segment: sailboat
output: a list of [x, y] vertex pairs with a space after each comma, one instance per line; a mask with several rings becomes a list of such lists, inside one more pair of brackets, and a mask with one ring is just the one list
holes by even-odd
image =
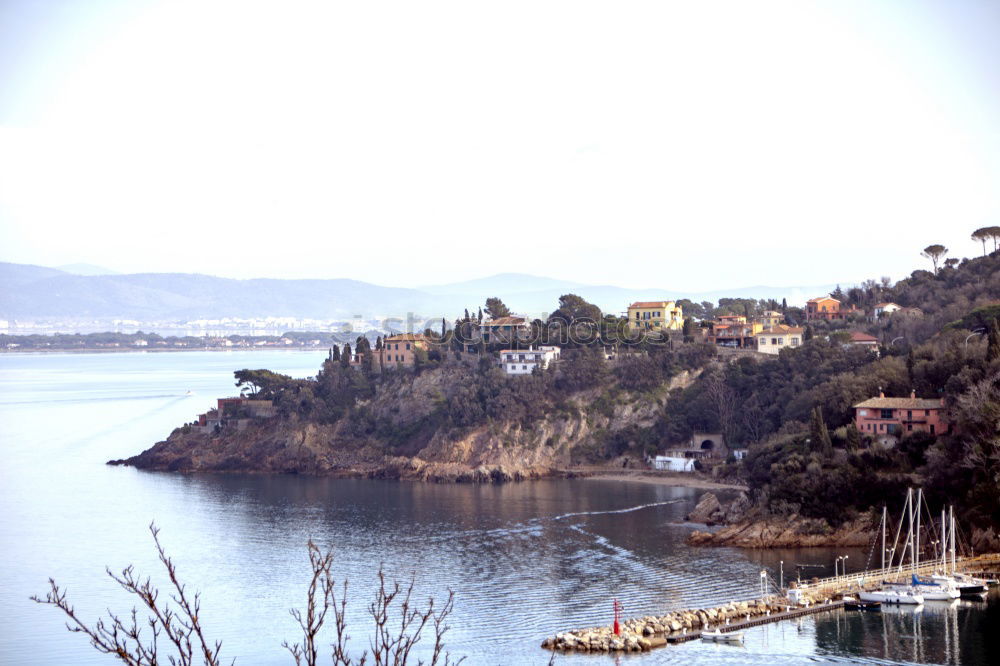
[[[858, 599], [863, 602], [877, 602], [881, 604], [891, 604], [898, 605], [902, 604], [915, 605], [923, 604], [924, 598], [920, 591], [908, 584], [898, 585], [883, 580], [882, 588], [869, 591], [862, 589], [858, 591]], [[886, 550], [885, 546], [887, 518], [886, 508], [883, 506], [882, 531], [882, 571], [886, 570], [885, 556]], [[906, 503], [904, 511], [908, 510], [912, 522], [912, 490], [908, 490]], [[897, 542], [902, 523], [901, 519], [896, 538]], [[909, 537], [906, 545], [910, 545]], [[889, 566], [893, 565], [890, 560]]]
[[[946, 525], [946, 512], [942, 507], [941, 520], [943, 538], [942, 543], [942, 573], [931, 578], [936, 579], [940, 578], [952, 581], [958, 589], [960, 596], [980, 596], [988, 592], [988, 581], [974, 577], [966, 573], [960, 573], [956, 571], [955, 560], [955, 534], [956, 530], [953, 507], [949, 507], [949, 520]], [[949, 553], [951, 558], [951, 573], [948, 572], [948, 565]]]
[[898, 588], [913, 589], [925, 600], [938, 601], [949, 601], [959, 598], [960, 594], [959, 589], [953, 580], [949, 577], [934, 575], [931, 580], [925, 580], [913, 574], [909, 583], [887, 582], [883, 585]]

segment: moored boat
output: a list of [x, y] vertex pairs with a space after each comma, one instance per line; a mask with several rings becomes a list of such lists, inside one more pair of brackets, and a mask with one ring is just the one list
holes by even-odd
[[704, 640], [719, 642], [741, 642], [744, 640], [744, 636], [743, 632], [722, 632], [717, 628], [713, 631], [703, 631], [700, 637]]
[[850, 610], [868, 611], [881, 610], [881, 602], [877, 601], [866, 601], [850, 597], [844, 597], [843, 600], [845, 609]]
[[911, 589], [918, 593], [924, 600], [935, 601], [948, 601], [959, 598], [960, 592], [954, 581], [950, 577], [934, 575], [931, 580], [922, 579], [912, 574], [910, 583], [884, 582], [883, 587]]
[[886, 586], [880, 589], [869, 591], [863, 591], [858, 594], [860, 600], [866, 602], [878, 602], [886, 604], [900, 604], [919, 605], [924, 603], [924, 598], [921, 594], [909, 587]]

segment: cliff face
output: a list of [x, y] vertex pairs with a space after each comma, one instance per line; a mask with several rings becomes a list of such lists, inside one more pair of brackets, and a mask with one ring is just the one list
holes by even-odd
[[[329, 426], [294, 418], [258, 422], [241, 431], [224, 431], [216, 436], [176, 429], [170, 437], [138, 455], [112, 464], [125, 464], [144, 469], [190, 472], [249, 472], [415, 479], [431, 481], [504, 481], [557, 475], [574, 463], [587, 461], [608, 433], [635, 427], [651, 427], [662, 409], [662, 398], [629, 396], [599, 411], [590, 407], [600, 392], [584, 392], [573, 396], [565, 408], [530, 424], [494, 422], [475, 427], [458, 429], [434, 428], [433, 412], [442, 399], [434, 375], [430, 372], [403, 387], [388, 387], [387, 393], [364, 407], [376, 425], [407, 436], [390, 442], [376, 434], [358, 436], [351, 416]], [[673, 386], [690, 380], [686, 373], [674, 378]]]
[[864, 519], [847, 523], [834, 530], [823, 524], [818, 524], [816, 520], [795, 516], [780, 520], [759, 520], [735, 523], [713, 533], [694, 530], [687, 540], [690, 545], [705, 546], [732, 546], [748, 548], [852, 547], [865, 547], [869, 545], [873, 533], [872, 526]]
[[782, 518], [770, 517], [761, 517], [759, 508], [752, 505], [746, 494], [742, 494], [727, 506], [720, 503], [713, 493], [705, 493], [700, 499], [696, 507], [685, 519], [689, 521], [708, 525], [725, 524], [723, 528], [715, 532], [693, 531], [687, 539], [688, 545], [705, 546], [732, 546], [750, 548], [776, 548], [868, 546], [875, 529], [867, 517], [845, 523], [836, 529], [831, 528], [825, 521], [794, 515]]

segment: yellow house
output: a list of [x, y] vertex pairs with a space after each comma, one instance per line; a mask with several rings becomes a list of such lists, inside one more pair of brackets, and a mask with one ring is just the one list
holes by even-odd
[[660, 301], [658, 302], [635, 302], [628, 306], [628, 325], [630, 330], [648, 330], [652, 331], [675, 330], [681, 330], [683, 326], [683, 315], [682, 308], [672, 301]]

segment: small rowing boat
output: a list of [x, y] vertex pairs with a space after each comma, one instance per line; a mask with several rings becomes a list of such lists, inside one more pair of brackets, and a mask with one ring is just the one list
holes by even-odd
[[744, 638], [743, 632], [722, 632], [717, 628], [713, 631], [703, 631], [700, 637], [704, 640], [720, 642], [743, 642]]

